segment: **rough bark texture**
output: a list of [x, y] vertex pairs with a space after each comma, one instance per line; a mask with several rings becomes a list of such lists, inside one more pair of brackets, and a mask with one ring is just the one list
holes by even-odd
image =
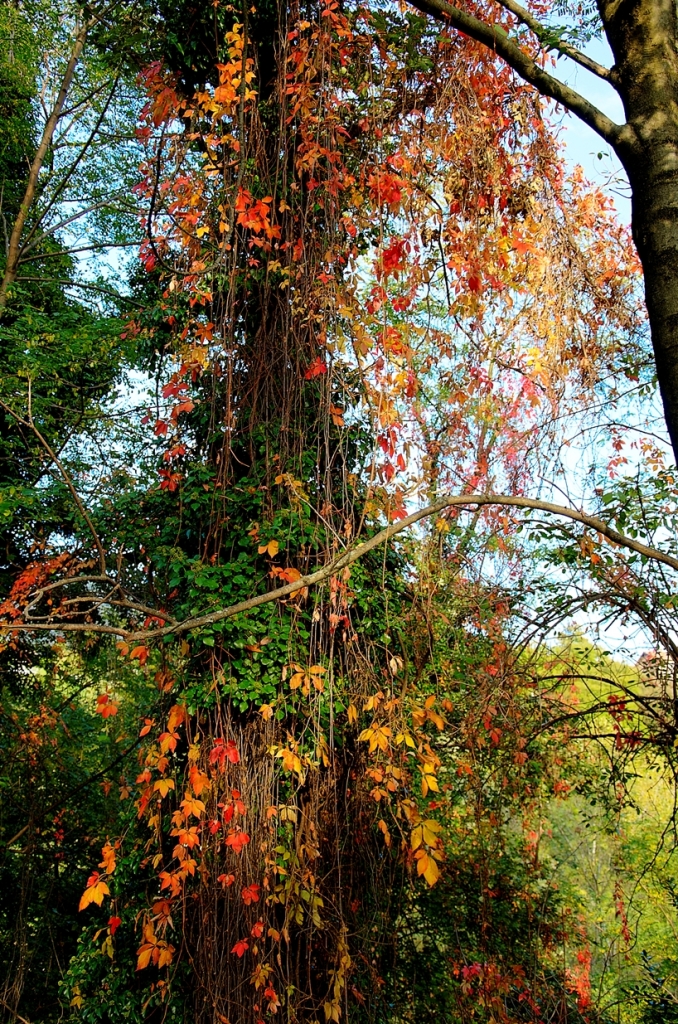
[[632, 224], [634, 237], [644, 270], [646, 298], [658, 378], [667, 425], [674, 451], [678, 459], [678, 81], [677, 20], [675, 0], [618, 0], [614, 3], [600, 2], [599, 8], [616, 63], [615, 75], [627, 118], [627, 128], [615, 148], [628, 174], [632, 190]]

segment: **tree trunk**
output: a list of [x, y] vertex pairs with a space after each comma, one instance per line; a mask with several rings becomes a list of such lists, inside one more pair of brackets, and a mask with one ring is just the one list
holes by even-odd
[[646, 299], [658, 381], [668, 430], [675, 457], [678, 462], [678, 133], [675, 142], [658, 147], [649, 147], [641, 157], [625, 164], [632, 186], [632, 220], [633, 234], [643, 267]]
[[91, 22], [87, 22], [79, 27], [75, 35], [71, 52], [54, 106], [45, 125], [41, 139], [31, 164], [25, 193], [18, 213], [12, 228], [8, 246], [5, 270], [0, 285], [0, 318], [6, 306], [9, 290], [16, 280], [21, 254], [21, 238], [26, 221], [36, 196], [39, 177], [46, 157], [53, 140], [54, 133], [62, 113]]
[[632, 224], [634, 238], [644, 270], [645, 291], [659, 386], [668, 430], [675, 456], [678, 462], [678, 78], [677, 17], [675, 0], [599, 0], [599, 10], [615, 60], [614, 81], [624, 104], [627, 120], [615, 148], [628, 174], [632, 191]]

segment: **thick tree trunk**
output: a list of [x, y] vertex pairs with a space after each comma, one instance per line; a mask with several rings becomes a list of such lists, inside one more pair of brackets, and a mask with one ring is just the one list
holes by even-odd
[[632, 190], [632, 224], [634, 237], [644, 270], [646, 298], [658, 379], [670, 439], [678, 462], [678, 65], [676, 0], [599, 0], [599, 10], [615, 60], [613, 79], [623, 101], [627, 119], [615, 148], [628, 174]]
[[673, 143], [650, 147], [636, 160], [624, 162], [632, 184], [632, 222], [634, 239], [643, 265], [646, 299], [658, 381], [668, 430], [675, 456], [678, 463], [678, 132]]

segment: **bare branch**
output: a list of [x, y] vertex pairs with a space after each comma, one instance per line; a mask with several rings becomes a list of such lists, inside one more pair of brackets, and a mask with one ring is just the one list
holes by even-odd
[[[632, 551], [647, 559], [660, 562], [678, 572], [678, 559], [666, 553], [620, 533], [598, 518], [574, 509], [541, 500], [493, 494], [472, 495], [447, 496], [390, 525], [366, 541], [343, 553], [318, 570], [293, 582], [225, 608], [216, 610], [156, 629], [134, 630], [109, 625], [60, 622], [55, 619], [50, 622], [14, 622], [3, 624], [5, 629], [27, 631], [55, 630], [119, 635], [129, 642], [146, 641], [184, 633], [210, 626], [263, 605], [292, 595], [307, 587], [318, 585], [414, 524], [454, 507], [477, 506], [499, 506], [546, 512], [575, 521], [604, 536], [614, 544]], [[35, 605], [48, 588], [37, 591], [31, 605]], [[167, 620], [167, 613], [157, 610], [157, 617]]]
[[23, 262], [23, 253], [28, 252], [41, 242], [45, 238], [56, 233], [61, 229], [92, 212], [106, 207], [110, 205], [111, 199], [107, 199], [90, 205], [55, 224], [41, 232], [37, 237], [23, 248], [17, 260], [17, 266]]
[[32, 262], [40, 262], [52, 259], [62, 259], [75, 253], [88, 252], [118, 248], [131, 248], [140, 246], [138, 240], [123, 242], [106, 242], [94, 243], [84, 246], [70, 247], [51, 252], [44, 253], [30, 256], [21, 256], [20, 261], [21, 265]]

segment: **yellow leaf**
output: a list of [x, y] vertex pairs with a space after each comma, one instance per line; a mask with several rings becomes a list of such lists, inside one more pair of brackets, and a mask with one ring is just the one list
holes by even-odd
[[78, 909], [82, 912], [90, 903], [95, 903], [101, 907], [104, 896], [111, 894], [108, 886], [104, 881], [98, 881], [86, 889], [81, 898]]
[[423, 873], [423, 876], [428, 884], [431, 887], [435, 884], [439, 877], [440, 873], [438, 866], [433, 858], [428, 858], [426, 868]]
[[273, 707], [269, 704], [264, 704], [260, 706], [259, 711], [264, 721], [268, 721], [274, 715], [274, 711]]
[[347, 716], [349, 724], [353, 725], [357, 722], [358, 716], [357, 708], [353, 704], [349, 704], [347, 711]]
[[435, 846], [437, 843], [437, 837], [435, 833], [439, 832], [442, 827], [440, 823], [434, 820], [425, 820], [422, 824], [424, 842], [429, 846]]
[[155, 782], [153, 789], [154, 792], [159, 792], [161, 797], [164, 798], [170, 790], [175, 790], [175, 784], [173, 780], [169, 779], [160, 779]]

